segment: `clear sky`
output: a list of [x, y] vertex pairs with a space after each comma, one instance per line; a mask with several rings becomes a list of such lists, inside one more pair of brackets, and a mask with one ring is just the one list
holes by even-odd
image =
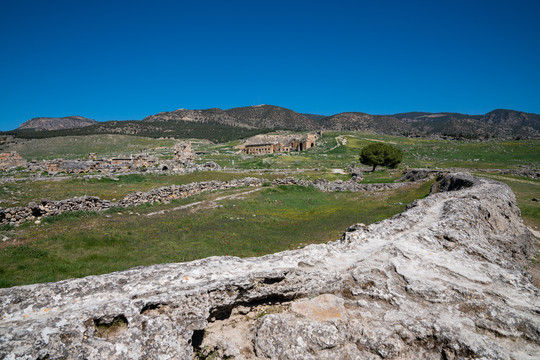
[[499, 107], [540, 113], [540, 0], [477, 0], [315, 1], [274, 0], [226, 1], [172, 1], [0, 0], [0, 130], [10, 130], [32, 117], [80, 115], [98, 120], [139, 119], [158, 112], [181, 108], [198, 109], [214, 107], [227, 108], [265, 103], [290, 108], [296, 111], [329, 115], [345, 111], [360, 111], [375, 114], [387, 114], [410, 111], [446, 111], [481, 114]]

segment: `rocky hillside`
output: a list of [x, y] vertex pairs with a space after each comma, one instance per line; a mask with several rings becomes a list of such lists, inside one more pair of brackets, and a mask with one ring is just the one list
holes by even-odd
[[[102, 123], [80, 117], [54, 118], [35, 118], [24, 123], [18, 130], [61, 130], [85, 127], [95, 124], [89, 131], [125, 134], [136, 134], [151, 133], [155, 136], [171, 136], [171, 128], [190, 128], [189, 123], [194, 126], [207, 125], [208, 135], [217, 125], [245, 130], [289, 129], [302, 131], [319, 130], [338, 130], [371, 132], [379, 134], [414, 136], [444, 136], [454, 138], [497, 138], [504, 139], [527, 138], [540, 138], [540, 115], [510, 110], [495, 110], [483, 115], [472, 115], [456, 113], [438, 113], [418, 112], [400, 113], [392, 115], [375, 115], [358, 112], [346, 112], [330, 116], [298, 113], [283, 107], [268, 105], [258, 105], [224, 110], [217, 108], [197, 110], [182, 109], [160, 113], [146, 117], [141, 121], [113, 121]], [[19, 136], [35, 136], [27, 132]], [[16, 135], [16, 131], [7, 133]]]
[[417, 132], [425, 135], [438, 134], [442, 135], [471, 137], [475, 138], [482, 137], [511, 138], [519, 137], [523, 138], [538, 137], [540, 134], [540, 115], [510, 110], [497, 109], [484, 115], [472, 115], [456, 113], [437, 113], [415, 112], [395, 114], [392, 116], [407, 123]]
[[330, 130], [341, 130], [362, 131], [373, 132], [381, 134], [400, 135], [410, 134], [412, 131], [412, 127], [408, 124], [392, 116], [378, 115], [374, 115], [358, 112], [345, 112], [318, 120], [322, 128]]
[[317, 128], [316, 123], [309, 118], [292, 110], [281, 107], [269, 105], [259, 105], [257, 106], [242, 107], [225, 110], [216, 108], [201, 110], [191, 110], [181, 109], [169, 112], [163, 112], [143, 118], [143, 121], [155, 122], [166, 121], [180, 121], [213, 122], [236, 126], [254, 128], [276, 128], [304, 130]]
[[269, 105], [260, 105], [224, 110], [220, 109], [190, 110], [182, 109], [170, 112], [164, 112], [147, 117], [143, 121], [153, 122], [174, 121], [188, 121], [208, 123], [212, 122], [235, 126], [264, 129], [327, 130], [363, 131], [381, 134], [424, 136], [441, 136], [475, 138], [532, 138], [540, 136], [540, 115], [510, 110], [495, 110], [485, 115], [472, 115], [456, 113], [439, 113], [417, 112], [402, 113], [391, 115], [375, 115], [358, 112], [346, 112], [330, 116], [311, 114], [303, 114], [281, 107]]
[[97, 121], [83, 117], [79, 116], [69, 116], [67, 117], [58, 118], [48, 117], [43, 117], [33, 118], [23, 123], [18, 129], [50, 130], [72, 129], [85, 127], [93, 125], [98, 123]]
[[452, 174], [439, 177], [431, 195], [408, 206], [408, 210], [389, 219], [367, 226], [359, 224], [350, 227], [338, 241], [255, 258], [215, 257], [186, 263], [154, 265], [110, 274], [43, 284], [0, 289], [0, 358], [11, 359], [378, 359], [537, 359], [540, 352], [540, 290], [534, 286], [524, 268], [535, 254], [534, 237], [523, 224], [514, 194], [504, 184], [463, 174]]

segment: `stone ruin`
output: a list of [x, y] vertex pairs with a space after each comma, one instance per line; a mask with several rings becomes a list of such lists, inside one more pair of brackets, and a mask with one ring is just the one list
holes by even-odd
[[239, 147], [242, 152], [246, 154], [255, 155], [278, 153], [296, 151], [303, 151], [308, 149], [314, 147], [319, 136], [318, 134], [307, 134], [300, 137], [296, 135], [258, 135], [251, 138], [244, 144]]
[[156, 171], [179, 170], [193, 163], [193, 155], [190, 142], [175, 144], [173, 160], [160, 160], [156, 157], [143, 154], [115, 157], [108, 159], [99, 159], [96, 153], [90, 153], [87, 159], [67, 160], [61, 159], [27, 162], [16, 153], [6, 153], [0, 154], [0, 170], [6, 170], [18, 166], [22, 166], [32, 171], [45, 171], [50, 174], [55, 174], [63, 172], [70, 174], [81, 174], [93, 172], [106, 173], [127, 173], [141, 171], [158, 170]]
[[17, 152], [7, 152], [5, 153], [0, 153], [0, 170], [4, 170], [3, 171], [18, 167], [24, 167], [27, 165], [27, 161], [20, 156]]
[[0, 358], [7, 359], [383, 359], [537, 359], [540, 352], [540, 290], [532, 284], [531, 277], [524, 268], [535, 254], [534, 237], [522, 222], [514, 194], [505, 184], [460, 173], [440, 176], [430, 195], [411, 204], [406, 211], [391, 218], [368, 226], [357, 224], [348, 228], [340, 240], [256, 258], [214, 257], [185, 263], [153, 265], [110, 274], [50, 283], [0, 289]]
[[205, 192], [221, 190], [240, 187], [246, 187], [261, 186], [266, 179], [253, 178], [248, 177], [246, 178], [229, 181], [214, 181], [198, 182], [182, 185], [175, 185], [153, 189], [147, 192], [135, 192], [127, 195], [117, 202], [113, 202], [106, 200], [102, 200], [98, 197], [92, 196], [76, 197], [57, 201], [44, 199], [38, 202], [31, 202], [24, 206], [5, 208], [0, 208], [0, 225], [7, 225], [16, 226], [28, 221], [61, 214], [68, 212], [83, 211], [102, 211], [107, 210], [113, 207], [129, 207], [136, 206], [147, 203], [168, 203], [173, 200], [185, 198]]
[[182, 164], [185, 166], [193, 162], [194, 159], [190, 142], [185, 142], [181, 143], [177, 143], [174, 148], [174, 155], [173, 160]]

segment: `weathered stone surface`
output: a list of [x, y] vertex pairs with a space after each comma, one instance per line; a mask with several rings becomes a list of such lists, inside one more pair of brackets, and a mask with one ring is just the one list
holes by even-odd
[[435, 176], [438, 172], [439, 171], [427, 169], [418, 168], [416, 169], [407, 169], [403, 171], [403, 175], [397, 181], [401, 182], [410, 181], [418, 181], [426, 178]]
[[534, 253], [532, 236], [522, 223], [514, 195], [506, 185], [464, 174], [452, 174], [440, 178], [440, 185], [426, 198], [418, 201], [406, 211], [387, 220], [367, 226], [360, 224], [350, 227], [341, 240], [257, 258], [214, 257], [187, 263], [158, 265], [109, 274], [51, 283], [0, 289], [0, 359], [188, 359], [197, 354], [214, 358], [257, 359], [537, 359], [540, 352], [540, 294], [522, 267]]

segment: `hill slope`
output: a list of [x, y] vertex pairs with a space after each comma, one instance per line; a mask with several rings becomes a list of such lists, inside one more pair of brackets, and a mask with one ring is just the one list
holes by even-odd
[[540, 115], [512, 110], [497, 109], [484, 115], [474, 115], [443, 112], [439, 113], [419, 112], [400, 113], [392, 115], [375, 115], [358, 112], [345, 112], [330, 116], [302, 114], [286, 108], [270, 105], [253, 106], [232, 108], [226, 110], [215, 108], [196, 110], [182, 109], [150, 115], [141, 121], [118, 121], [100, 122], [76, 116], [61, 118], [37, 118], [29, 120], [16, 130], [7, 133], [24, 137], [46, 137], [68, 135], [111, 133], [157, 137], [175, 137], [180, 138], [191, 137], [204, 138], [216, 141], [246, 137], [273, 129], [285, 129], [301, 131], [322, 130], [359, 131], [381, 134], [411, 136], [445, 136], [455, 138], [497, 138], [502, 139], [525, 138], [540, 138]]
[[92, 125], [99, 123], [94, 120], [79, 116], [69, 116], [67, 117], [58, 118], [50, 117], [41, 117], [33, 118], [23, 123], [18, 129], [50, 130], [71, 129], [84, 127]]
[[161, 112], [155, 115], [148, 116], [142, 120], [146, 122], [182, 121], [203, 122], [203, 123], [214, 122], [227, 125], [252, 128], [262, 128], [275, 129], [279, 128], [305, 130], [318, 128], [316, 123], [309, 118], [292, 110], [281, 107], [269, 105], [259, 105], [257, 106], [240, 107], [224, 110], [217, 108], [201, 110], [193, 110], [181, 109], [169, 112]]

